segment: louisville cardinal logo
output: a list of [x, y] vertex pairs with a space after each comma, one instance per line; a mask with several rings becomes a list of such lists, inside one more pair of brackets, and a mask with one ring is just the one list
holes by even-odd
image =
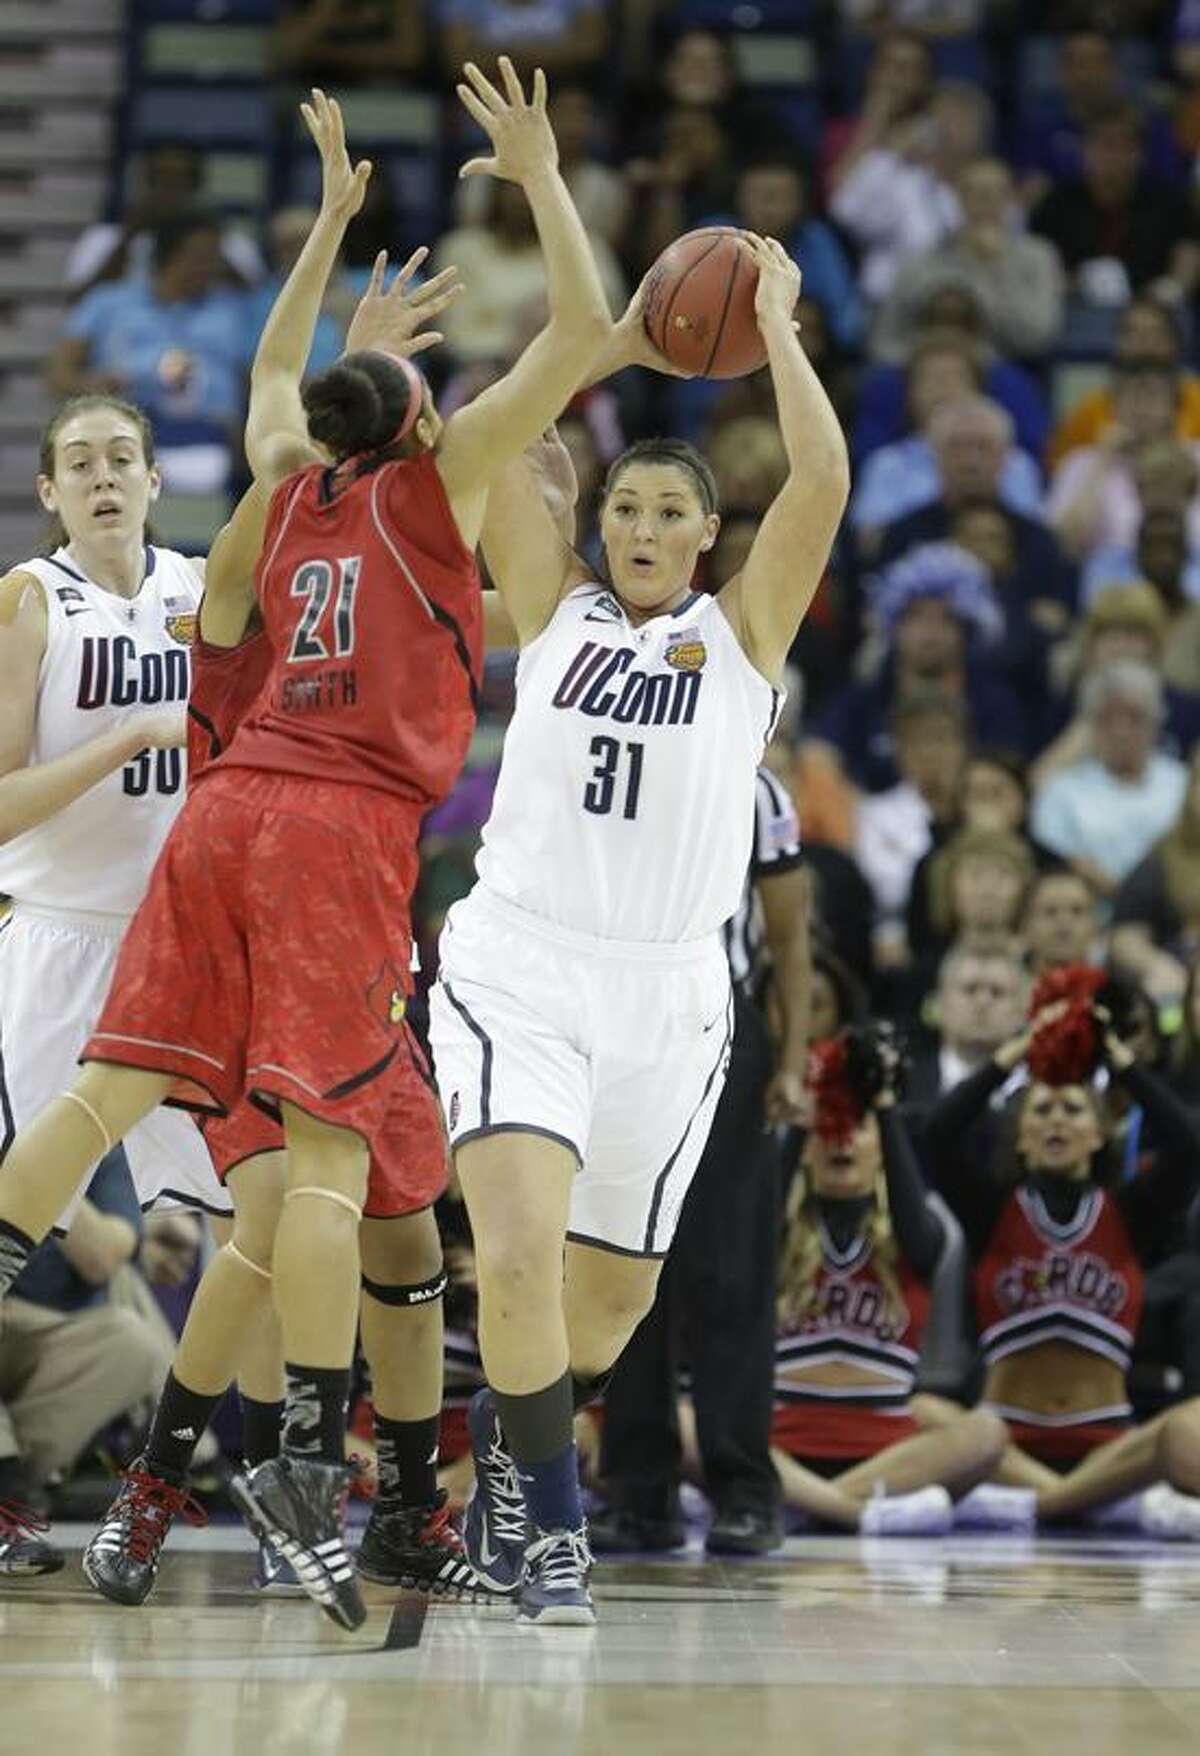
[[383, 966], [368, 988], [367, 1001], [372, 1014], [387, 1028], [398, 1027], [404, 1020], [407, 1003], [401, 976], [393, 964], [388, 963]]

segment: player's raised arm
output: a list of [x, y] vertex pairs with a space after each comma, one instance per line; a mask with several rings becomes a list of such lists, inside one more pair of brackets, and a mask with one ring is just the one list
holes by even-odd
[[760, 271], [754, 306], [767, 351], [781, 431], [790, 467], [789, 475], [763, 519], [743, 570], [722, 589], [718, 599], [751, 662], [773, 683], [780, 679], [785, 659], [822, 576], [849, 493], [850, 477], [847, 448], [838, 419], [799, 341], [792, 317], [800, 289], [800, 271], [777, 241], [744, 234]]
[[471, 161], [460, 174], [488, 174], [518, 182], [529, 200], [545, 261], [550, 319], [509, 372], [448, 421], [439, 447], [438, 464], [463, 539], [472, 547], [479, 540], [489, 484], [555, 419], [586, 374], [613, 325], [585, 231], [557, 166], [557, 146], [546, 113], [546, 81], [540, 70], [534, 74], [532, 98], [528, 101], [509, 59], [500, 58], [503, 94], [471, 63], [458, 90], [463, 104], [492, 140], [493, 157]]
[[247, 458], [255, 478], [270, 486], [295, 469], [320, 458], [310, 439], [300, 397], [300, 385], [325, 291], [348, 225], [361, 206], [373, 167], [365, 160], [352, 167], [347, 153], [340, 107], [315, 88], [311, 103], [301, 104], [301, 112], [320, 154], [322, 165], [322, 194], [318, 217], [264, 327], [251, 369], [250, 398], [245, 439]]
[[573, 549], [578, 486], [571, 458], [553, 426], [493, 479], [480, 541], [483, 558], [506, 608], [502, 624], [494, 615], [487, 623], [487, 648], [514, 643], [511, 635], [503, 642], [494, 629], [514, 630], [517, 644], [525, 644], [543, 631], [563, 595], [589, 577], [589, 570]]

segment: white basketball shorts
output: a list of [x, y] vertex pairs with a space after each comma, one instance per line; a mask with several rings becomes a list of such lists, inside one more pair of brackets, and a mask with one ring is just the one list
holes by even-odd
[[710, 1131], [729, 1061], [733, 1015], [729, 968], [718, 938], [682, 945], [630, 944], [588, 938], [558, 928], [478, 887], [452, 909], [441, 937], [439, 979], [431, 994], [431, 1045], [452, 1148], [487, 1135], [520, 1132], [544, 1134], [567, 1145], [580, 1163], [571, 1198], [568, 1238], [626, 1255], [660, 1259], [668, 1253], [681, 1207]]
[[[122, 917], [79, 914], [18, 904], [0, 927], [0, 1150], [47, 1102], [74, 1084], [79, 1072], [77, 1056], [92, 1030], [108, 990], [125, 924]], [[159, 1107], [132, 1129], [123, 1142], [140, 1204], [196, 1208], [218, 1214], [232, 1214], [232, 1203], [217, 1179], [199, 1129], [185, 1112]], [[90, 1168], [74, 1198], [56, 1222], [56, 1229], [67, 1229], [92, 1173]]]

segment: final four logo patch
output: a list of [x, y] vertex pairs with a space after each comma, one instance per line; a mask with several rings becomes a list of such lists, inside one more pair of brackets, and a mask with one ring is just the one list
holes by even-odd
[[195, 641], [197, 625], [197, 612], [187, 597], [175, 596], [164, 599], [165, 625], [167, 633], [179, 644], [190, 645]]
[[692, 672], [702, 670], [707, 660], [707, 649], [699, 629], [695, 627], [673, 633], [669, 636], [664, 654], [666, 662], [678, 670]]

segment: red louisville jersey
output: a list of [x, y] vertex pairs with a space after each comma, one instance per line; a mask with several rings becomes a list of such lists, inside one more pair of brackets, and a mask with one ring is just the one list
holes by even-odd
[[[840, 1252], [822, 1222], [818, 1222], [823, 1252], [811, 1304], [801, 1327], [777, 1337], [775, 1394], [778, 1403], [838, 1403], [883, 1408], [904, 1406], [912, 1394], [920, 1347], [929, 1316], [929, 1290], [901, 1255], [890, 1276], [900, 1291], [899, 1306], [877, 1266], [871, 1241], [862, 1235]], [[831, 1363], [857, 1365], [880, 1375], [879, 1385], [828, 1385], [805, 1382], [797, 1375], [806, 1369]]]
[[188, 711], [188, 778], [193, 783], [208, 763], [214, 760], [228, 747], [238, 727], [254, 705], [271, 671], [272, 651], [264, 630], [260, 629], [231, 649], [209, 645], [198, 634], [192, 648], [192, 669]]
[[1143, 1274], [1119, 1209], [1107, 1191], [1089, 1187], [1073, 1219], [1062, 1224], [1054, 1220], [1037, 1188], [1023, 1184], [1012, 1193], [1001, 1214], [974, 1274], [976, 1312], [983, 1350], [989, 1363], [1053, 1339], [1066, 1341], [1106, 1358], [1127, 1369], [1143, 1306]]
[[426, 807], [444, 798], [460, 772], [474, 725], [483, 640], [480, 581], [474, 558], [462, 542], [432, 455], [426, 454], [359, 473], [314, 466], [282, 482], [272, 497], [255, 586], [271, 656], [269, 672], [256, 702], [218, 766], [258, 769], [377, 788]]

